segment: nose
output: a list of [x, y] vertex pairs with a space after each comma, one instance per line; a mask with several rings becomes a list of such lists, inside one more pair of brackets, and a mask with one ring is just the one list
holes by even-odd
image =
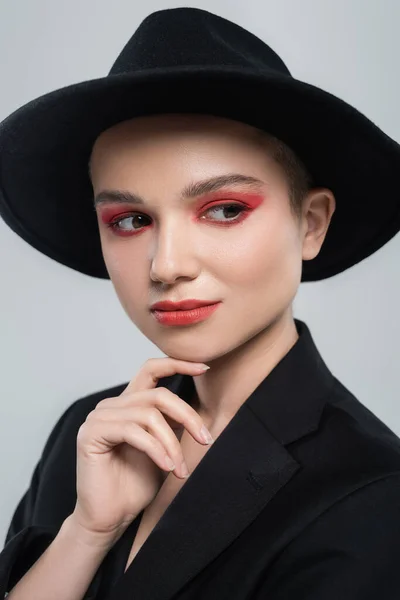
[[151, 266], [150, 275], [152, 280], [168, 284], [172, 284], [179, 278], [195, 279], [198, 274], [199, 264], [196, 251], [194, 247], [194, 240], [190, 238], [189, 228], [174, 218], [174, 222], [165, 223], [159, 229], [158, 235], [154, 243], [151, 259]]

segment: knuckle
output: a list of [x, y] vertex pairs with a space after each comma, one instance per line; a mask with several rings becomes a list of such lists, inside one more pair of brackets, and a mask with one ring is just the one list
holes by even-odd
[[150, 407], [148, 410], [148, 422], [153, 425], [157, 425], [161, 423], [162, 416], [159, 410], [155, 407]]
[[77, 438], [76, 438], [79, 445], [85, 441], [87, 432], [87, 427], [86, 423], [84, 423], [78, 428]]
[[153, 357], [152, 358], [148, 358], [145, 362], [143, 366], [146, 370], [151, 371], [152, 371], [157, 363], [157, 359]]
[[90, 422], [97, 418], [98, 414], [98, 411], [96, 414], [96, 409], [90, 411], [86, 417], [85, 423]]
[[138, 404], [138, 394], [139, 393], [130, 391], [123, 395], [123, 405], [126, 406], [134, 406]]
[[110, 398], [104, 398], [95, 405], [95, 409], [93, 410], [107, 406], [109, 403]]
[[165, 401], [166, 400], [170, 397], [170, 393], [172, 393], [165, 387], [161, 386], [155, 389], [157, 400]]
[[170, 393], [168, 389], [164, 386], [160, 386], [156, 388], [156, 392], [160, 394]]
[[90, 421], [96, 422], [100, 422], [109, 421], [110, 419], [110, 414], [113, 415], [113, 411], [114, 410], [109, 407], [105, 406], [100, 410], [96, 410], [92, 416]]

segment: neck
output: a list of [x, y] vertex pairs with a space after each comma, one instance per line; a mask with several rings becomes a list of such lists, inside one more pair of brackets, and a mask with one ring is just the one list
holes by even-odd
[[228, 423], [248, 397], [289, 351], [299, 338], [293, 318], [290, 313], [290, 317], [282, 318], [273, 322], [261, 332], [233, 351], [213, 360], [204, 361], [211, 367], [208, 371], [201, 375], [194, 377], [195, 395], [193, 407], [203, 419], [210, 430], [217, 429]]

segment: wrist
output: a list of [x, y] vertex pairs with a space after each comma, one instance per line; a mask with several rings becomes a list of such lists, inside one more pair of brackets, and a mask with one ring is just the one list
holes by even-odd
[[116, 532], [108, 533], [92, 532], [86, 529], [76, 520], [73, 514], [70, 514], [65, 520], [62, 525], [62, 533], [81, 546], [83, 546], [93, 550], [93, 551], [106, 554], [116, 542], [122, 534]]

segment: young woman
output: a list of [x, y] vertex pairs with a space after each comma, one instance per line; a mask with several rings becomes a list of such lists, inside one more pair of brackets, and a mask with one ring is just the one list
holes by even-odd
[[[197, 600], [370, 599], [399, 597], [398, 557], [400, 549], [400, 439], [343, 386], [325, 364], [305, 323], [293, 317], [292, 305], [300, 283], [333, 276], [372, 254], [400, 230], [400, 202], [393, 192], [400, 163], [400, 147], [352, 107], [337, 98], [293, 78], [279, 57], [265, 43], [235, 24], [203, 10], [182, 8], [154, 12], [140, 25], [105, 78], [71, 86], [46, 95], [15, 112], [0, 126], [1, 212], [6, 222], [27, 242], [55, 260], [88, 275], [110, 279], [125, 312], [140, 331], [165, 353], [165, 358], [148, 360], [129, 382], [76, 400], [62, 415], [49, 436], [26, 493], [15, 510], [0, 559], [0, 594], [12, 600], [104, 600]], [[374, 210], [378, 191], [381, 199], [380, 211]]]

